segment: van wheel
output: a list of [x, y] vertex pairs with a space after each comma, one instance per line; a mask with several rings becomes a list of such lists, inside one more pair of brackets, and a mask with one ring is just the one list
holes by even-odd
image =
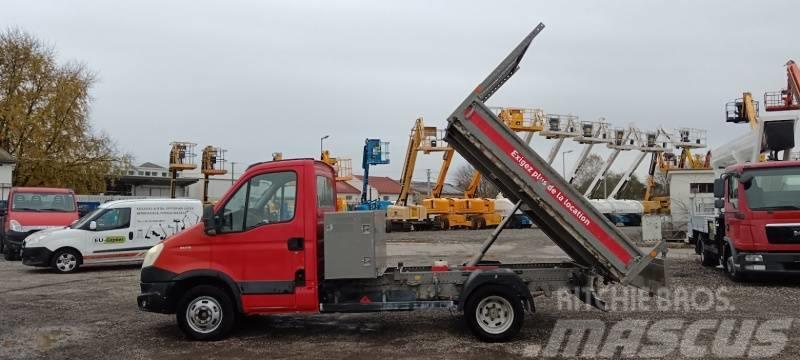
[[213, 341], [224, 339], [232, 329], [237, 319], [231, 299], [224, 291], [216, 287], [207, 285], [201, 285], [191, 288], [181, 298], [178, 305], [176, 315], [178, 325], [185, 334], [194, 340]]
[[82, 260], [81, 256], [74, 250], [65, 248], [57, 250], [51, 259], [51, 265], [52, 269], [59, 273], [72, 273], [78, 270], [81, 264]]
[[480, 340], [488, 342], [501, 342], [509, 340], [519, 332], [523, 324], [524, 314], [521, 297], [507, 287], [494, 285], [487, 285], [476, 290], [467, 300], [464, 307], [464, 312], [466, 320], [470, 329]]

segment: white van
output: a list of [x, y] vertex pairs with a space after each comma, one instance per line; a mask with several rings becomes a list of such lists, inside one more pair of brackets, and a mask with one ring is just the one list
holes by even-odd
[[32, 266], [51, 267], [56, 271], [62, 273], [74, 272], [82, 265], [116, 265], [135, 264], [142, 261], [147, 250], [167, 238], [198, 223], [202, 214], [202, 204], [199, 200], [185, 199], [139, 199], [111, 201], [103, 204], [68, 227], [44, 230], [30, 235], [24, 240], [22, 251], [23, 264]]

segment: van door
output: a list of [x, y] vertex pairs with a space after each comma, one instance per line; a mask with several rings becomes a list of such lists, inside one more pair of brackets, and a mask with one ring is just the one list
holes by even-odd
[[242, 303], [246, 311], [262, 312], [281, 311], [295, 306], [295, 286], [302, 284], [304, 267], [303, 246], [304, 233], [302, 200], [303, 192], [298, 190], [298, 180], [303, 178], [302, 169], [294, 169], [257, 174], [242, 184], [220, 209], [217, 215], [222, 219], [221, 229], [213, 239], [212, 263], [234, 278], [242, 294]]
[[130, 229], [131, 217], [131, 208], [112, 208], [103, 210], [93, 221], [96, 225], [95, 229], [90, 228], [91, 221], [86, 226], [87, 233], [89, 238], [87, 248], [92, 250], [82, 256], [87, 263], [100, 262], [111, 262], [132, 260], [136, 259], [137, 255], [147, 250], [148, 247], [137, 246], [133, 241], [133, 234]]

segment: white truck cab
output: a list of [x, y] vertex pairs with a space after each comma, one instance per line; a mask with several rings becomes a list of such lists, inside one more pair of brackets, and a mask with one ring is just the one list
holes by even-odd
[[65, 273], [75, 272], [82, 265], [123, 265], [140, 263], [148, 249], [160, 243], [165, 239], [198, 223], [202, 213], [202, 205], [199, 200], [187, 199], [138, 199], [136, 200], [122, 200], [107, 202], [67, 227], [45, 230], [30, 235], [23, 242], [22, 252], [23, 264], [41, 267], [52, 267], [56, 272]]

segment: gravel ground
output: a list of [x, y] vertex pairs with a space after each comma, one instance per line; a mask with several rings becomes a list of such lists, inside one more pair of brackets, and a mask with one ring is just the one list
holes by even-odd
[[[606, 312], [564, 309], [554, 297], [536, 298], [537, 314], [527, 315], [524, 327], [516, 341], [503, 344], [478, 343], [464, 326], [461, 315], [443, 311], [371, 314], [266, 316], [250, 318], [227, 340], [214, 343], [188, 342], [177, 329], [173, 316], [145, 313], [137, 310], [135, 299], [138, 292], [138, 268], [105, 268], [85, 269], [76, 274], [63, 275], [0, 260], [0, 359], [33, 358], [86, 359], [124, 358], [129, 359], [161, 359], [224, 358], [238, 359], [275, 358], [331, 359], [388, 358], [441, 358], [466, 359], [535, 357], [546, 346], [560, 319], [598, 321], [610, 329], [620, 322], [640, 321], [643, 327], [663, 319], [679, 319], [689, 324], [699, 320], [730, 319], [740, 324], [747, 319], [759, 321], [800, 319], [800, 281], [793, 279], [774, 281], [759, 280], [743, 284], [732, 283], [720, 270], [701, 267], [689, 248], [670, 248], [668, 267], [673, 295], [678, 298], [679, 289], [693, 290], [704, 287], [723, 292], [716, 305], [731, 303], [723, 310], [678, 307], [663, 311], [649, 311], [638, 308]], [[489, 231], [390, 233], [388, 249], [392, 263], [428, 264], [435, 259], [445, 259], [457, 264], [470, 256]], [[554, 260], [564, 255], [537, 230], [505, 231], [488, 257], [508, 261]], [[800, 336], [796, 325], [784, 333], [788, 336], [787, 346], [775, 358], [800, 359]], [[697, 345], [712, 344], [715, 330], [707, 330], [698, 337]], [[668, 358], [681, 358], [692, 355], [675, 350]], [[623, 301], [619, 295], [615, 304], [622, 308], [636, 301]], [[634, 234], [639, 229], [633, 228], [625, 231]]]

